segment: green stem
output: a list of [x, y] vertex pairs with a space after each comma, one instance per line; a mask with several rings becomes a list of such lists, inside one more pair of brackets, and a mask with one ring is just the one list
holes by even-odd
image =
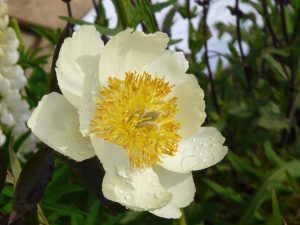
[[129, 27], [131, 27], [130, 18], [130, 14], [129, 16], [128, 10], [130, 6], [130, 4], [129, 0], [115, 0], [115, 6], [116, 6], [119, 17], [119, 19], [122, 25], [123, 29], [125, 29]]
[[178, 225], [187, 225], [185, 214], [183, 209], [181, 209], [182, 215], [179, 220], [179, 221]]

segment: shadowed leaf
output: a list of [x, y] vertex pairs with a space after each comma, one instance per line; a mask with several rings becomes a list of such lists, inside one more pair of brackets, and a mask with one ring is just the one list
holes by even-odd
[[23, 215], [28, 211], [36, 206], [40, 200], [48, 184], [51, 179], [54, 168], [53, 152], [50, 148], [46, 148], [36, 153], [28, 162], [25, 166], [21, 173], [16, 185], [13, 204], [13, 209], [10, 215], [9, 224], [10, 224]]
[[282, 225], [282, 218], [279, 207], [277, 198], [275, 190], [273, 190], [272, 195], [272, 203], [273, 219], [273, 223], [271, 224], [276, 225]]
[[93, 193], [104, 205], [113, 215], [117, 214], [115, 206], [115, 204], [108, 200], [103, 196], [102, 189], [102, 182], [105, 172], [98, 158], [96, 157], [91, 158], [83, 161], [81, 162], [77, 162], [71, 159], [65, 157], [65, 159], [73, 172], [76, 174], [89, 191]]

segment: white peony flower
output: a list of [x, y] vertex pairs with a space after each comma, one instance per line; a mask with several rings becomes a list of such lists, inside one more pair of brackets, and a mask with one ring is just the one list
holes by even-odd
[[65, 40], [61, 49], [56, 68], [59, 86], [63, 94], [54, 93], [44, 96], [28, 121], [28, 125], [39, 139], [60, 153], [77, 161], [81, 161], [97, 155], [106, 172], [103, 182], [102, 189], [105, 197], [113, 201], [118, 202], [130, 209], [140, 211], [149, 211], [155, 215], [167, 218], [179, 218], [181, 214], [180, 208], [188, 206], [193, 200], [195, 192], [195, 186], [191, 171], [203, 169], [218, 163], [227, 154], [227, 147], [223, 146], [224, 139], [217, 129], [210, 127], [200, 127], [206, 116], [203, 90], [199, 86], [194, 76], [186, 73], [189, 65], [182, 53], [166, 50], [167, 44], [169, 40], [166, 34], [159, 32], [152, 34], [146, 34], [128, 29], [116, 35], [104, 46], [99, 34], [93, 26], [82, 26], [79, 30], [74, 33], [72, 37]]
[[[23, 69], [18, 65], [16, 64], [19, 57], [18, 49], [19, 43], [14, 30], [8, 26], [9, 19], [7, 6], [3, 0], [0, 0], [0, 107], [0, 147], [4, 144], [6, 139], [5, 135], [10, 128], [12, 131], [12, 135], [17, 139], [26, 132], [28, 132], [28, 128], [26, 126], [26, 122], [29, 118], [30, 112], [28, 103], [22, 99], [21, 92], [27, 82]], [[31, 135], [20, 147], [18, 154], [22, 159], [23, 153], [36, 150], [36, 141], [33, 135]]]

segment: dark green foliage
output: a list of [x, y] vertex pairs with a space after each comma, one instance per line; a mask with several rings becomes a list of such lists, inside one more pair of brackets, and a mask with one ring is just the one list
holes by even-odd
[[[141, 24], [144, 31], [149, 33], [159, 29], [169, 34], [174, 22], [174, 15], [179, 14], [188, 20], [188, 41], [189, 51], [186, 55], [190, 63], [189, 72], [196, 76], [205, 93], [207, 119], [204, 125], [218, 127], [226, 138], [226, 144], [229, 148], [229, 153], [222, 162], [206, 170], [193, 172], [197, 190], [194, 202], [184, 210], [186, 221], [166, 220], [147, 213], [129, 211], [117, 206], [113, 209], [118, 212], [117, 217], [110, 214], [113, 204], [104, 200], [101, 190], [101, 184], [104, 173], [96, 158], [91, 159], [91, 163], [76, 163], [71, 160], [57, 157], [53, 178], [46, 189], [39, 206], [45, 214], [46, 221], [39, 210], [39, 219], [51, 225], [112, 225], [116, 224], [133, 225], [166, 224], [211, 225], [296, 225], [300, 224], [300, 134], [300, 103], [299, 91], [300, 65], [300, 1], [292, 1], [284, 6], [283, 1], [267, 0], [256, 1], [246, 0], [238, 1], [252, 6], [256, 12], [246, 13], [235, 7], [228, 8], [233, 15], [238, 17], [236, 22], [232, 24], [219, 23], [215, 25], [220, 38], [226, 34], [233, 38], [228, 44], [229, 53], [223, 54], [217, 51], [212, 54], [219, 59], [216, 68], [211, 68], [211, 78], [208, 69], [211, 59], [198, 54], [204, 52], [211, 53], [207, 42], [211, 37], [210, 31], [201, 9], [197, 11], [195, 7], [191, 7], [191, 1], [187, 0], [183, 6], [173, 0], [150, 5], [150, 1], [123, 1], [114, 0], [119, 19], [116, 27], [112, 29], [107, 27], [106, 13], [101, 2], [96, 6], [99, 12], [96, 22], [97, 30], [107, 37], [117, 33], [127, 26], [135, 28]], [[20, 62], [23, 67], [32, 71], [26, 92], [28, 101], [33, 108], [47, 90], [48, 71], [43, 68], [48, 57], [39, 55], [40, 49], [20, 49]], [[13, 184], [20, 168], [19, 164], [7, 159], [6, 152], [10, 153], [10, 158], [14, 159], [13, 151], [6, 146], [6, 151], [0, 151], [0, 182], [4, 183], [6, 169], [8, 165], [6, 181], [0, 196], [0, 222], [7, 218], [7, 214], [11, 212], [14, 193]], [[65, 32], [45, 30], [39, 27], [33, 27], [34, 31], [54, 45], [61, 42], [67, 36]], [[162, 27], [158, 27], [154, 13], [166, 8], [170, 7]], [[90, 24], [76, 18], [60, 17], [64, 20], [73, 24]], [[200, 0], [200, 7], [209, 10], [213, 1]], [[241, 40], [249, 46], [249, 53], [237, 46]], [[195, 26], [190, 22], [193, 17], [200, 17], [199, 23]], [[256, 13], [263, 19], [263, 27], [258, 26]], [[57, 85], [55, 81], [48, 90], [57, 90]], [[252, 22], [251, 27], [246, 31], [244, 24]], [[50, 83], [55, 76], [52, 68]], [[170, 45], [179, 41], [170, 39]], [[222, 59], [228, 60], [227, 67]], [[13, 146], [18, 147], [18, 139]], [[122, 3], [128, 7], [122, 9]]]
[[28, 162], [25, 166], [20, 175], [16, 184], [14, 195], [13, 205], [9, 220], [11, 224], [12, 223], [21, 217], [26, 213], [36, 207], [44, 192], [50, 180], [51, 180], [54, 167], [53, 151], [48, 148], [44, 148], [46, 149], [39, 150]]

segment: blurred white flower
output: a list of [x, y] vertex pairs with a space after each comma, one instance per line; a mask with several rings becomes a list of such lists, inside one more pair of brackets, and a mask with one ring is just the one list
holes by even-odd
[[99, 34], [93, 26], [81, 26], [79, 30], [75, 32], [71, 38], [67, 38], [62, 46], [56, 68], [59, 86], [63, 94], [51, 93], [43, 97], [29, 119], [28, 125], [37, 137], [55, 150], [77, 161], [82, 161], [97, 155], [106, 172], [102, 186], [102, 190], [105, 197], [113, 201], [118, 202], [130, 209], [138, 211], [149, 211], [155, 215], [167, 218], [179, 218], [181, 214], [180, 208], [188, 206], [193, 200], [196, 190], [191, 171], [207, 168], [219, 162], [227, 154], [227, 147], [222, 145], [225, 140], [217, 129], [210, 127], [201, 127], [206, 117], [205, 111], [204, 94], [195, 77], [186, 73], [188, 65], [183, 53], [166, 50], [169, 39], [166, 34], [159, 32], [152, 34], [146, 34], [128, 29], [117, 34], [104, 46]]
[[[26, 124], [30, 114], [29, 106], [27, 102], [22, 98], [21, 93], [27, 82], [23, 69], [18, 65], [16, 64], [19, 57], [18, 48], [19, 42], [13, 29], [8, 26], [9, 19], [7, 6], [3, 0], [0, 0], [0, 147], [4, 144], [6, 140], [5, 134], [11, 129], [13, 137], [16, 139], [28, 131]], [[36, 141], [33, 135], [30, 135], [21, 146], [19, 150], [18, 155], [23, 159], [23, 154], [32, 151], [36, 151]]]

